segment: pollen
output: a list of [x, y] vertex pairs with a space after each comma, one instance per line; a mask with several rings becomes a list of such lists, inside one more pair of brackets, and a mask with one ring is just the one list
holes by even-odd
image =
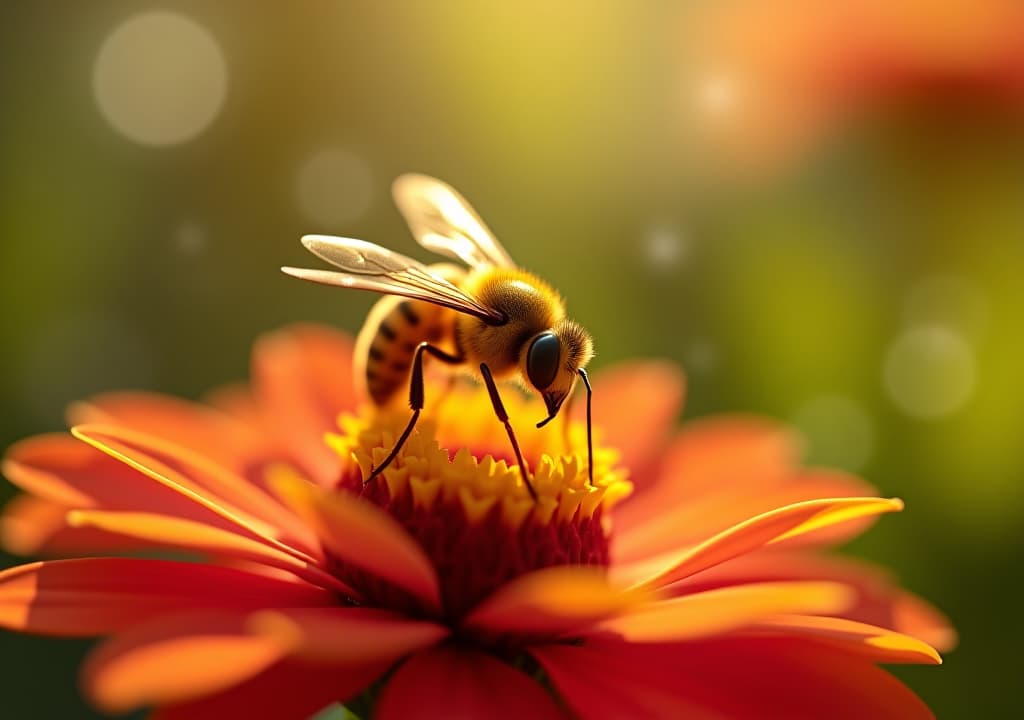
[[[536, 499], [529, 493], [522, 470], [515, 462], [503, 425], [496, 419], [485, 391], [470, 385], [450, 389], [432, 415], [421, 418], [394, 462], [380, 475], [367, 483], [373, 469], [386, 459], [409, 419], [408, 411], [366, 408], [358, 414], [339, 418], [339, 432], [327, 435], [327, 442], [343, 460], [338, 489], [354, 493], [388, 511], [418, 541], [437, 569], [447, 614], [455, 619], [506, 581], [525, 572], [555, 565], [608, 566], [608, 509], [631, 493], [632, 485], [616, 466], [617, 452], [595, 443], [593, 485], [588, 478], [585, 426], [574, 422], [566, 428], [555, 422], [539, 430], [531, 419], [544, 416], [542, 407], [514, 389], [505, 400], [521, 446]], [[360, 589], [381, 604], [409, 611], [405, 599], [382, 585]], [[337, 571], [350, 583], [366, 579], [340, 566]]]

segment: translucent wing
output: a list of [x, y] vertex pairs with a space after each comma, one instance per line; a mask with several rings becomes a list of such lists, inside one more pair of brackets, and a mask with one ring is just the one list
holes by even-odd
[[491, 323], [501, 323], [506, 319], [501, 312], [484, 306], [467, 294], [417, 261], [374, 244], [355, 239], [316, 235], [302, 237], [303, 245], [320, 258], [342, 269], [344, 272], [285, 267], [281, 271], [295, 277], [319, 283], [402, 296], [433, 303], [476, 317]]
[[515, 267], [515, 263], [465, 199], [450, 186], [432, 177], [416, 174], [406, 174], [397, 178], [392, 187], [392, 193], [397, 206], [407, 222], [416, 240], [424, 247], [434, 252], [461, 260], [474, 268], [490, 266]]

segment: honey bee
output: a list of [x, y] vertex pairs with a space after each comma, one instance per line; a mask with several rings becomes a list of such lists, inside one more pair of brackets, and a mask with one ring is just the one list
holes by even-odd
[[357, 381], [363, 384], [370, 399], [378, 406], [389, 405], [408, 383], [408, 401], [413, 414], [391, 452], [365, 481], [370, 482], [392, 463], [414, 428], [424, 406], [424, 355], [478, 375], [484, 382], [498, 420], [504, 425], [527, 488], [536, 500], [534, 488], [495, 380], [517, 378], [540, 394], [548, 413], [536, 426], [542, 427], [556, 417], [580, 378], [587, 389], [587, 429], [590, 482], [592, 478], [591, 389], [585, 367], [593, 355], [593, 339], [584, 328], [567, 317], [564, 300], [548, 283], [517, 265], [464, 198], [449, 185], [425, 175], [409, 174], [397, 178], [392, 187], [393, 198], [419, 244], [430, 251], [464, 262], [469, 269], [447, 263], [429, 266], [375, 244], [355, 239], [318, 235], [302, 237], [304, 247], [343, 272], [283, 267], [285, 274], [318, 283], [387, 294], [371, 310], [356, 343]]

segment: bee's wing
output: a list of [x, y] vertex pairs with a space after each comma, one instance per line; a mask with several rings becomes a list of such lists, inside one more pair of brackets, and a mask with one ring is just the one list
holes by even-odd
[[466, 200], [450, 186], [432, 177], [416, 174], [406, 174], [397, 178], [392, 187], [392, 193], [397, 206], [407, 222], [416, 240], [424, 247], [434, 252], [461, 260], [474, 268], [490, 266], [515, 267], [515, 263]]
[[440, 305], [491, 322], [501, 323], [506, 319], [501, 312], [483, 305], [453, 284], [433, 272], [417, 261], [374, 244], [354, 239], [316, 235], [302, 237], [303, 245], [320, 258], [342, 269], [342, 273], [331, 271], [286, 267], [282, 271], [295, 277], [319, 283], [366, 290], [386, 294], [399, 295]]

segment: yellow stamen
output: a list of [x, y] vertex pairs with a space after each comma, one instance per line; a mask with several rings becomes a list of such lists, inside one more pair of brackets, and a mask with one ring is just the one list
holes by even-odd
[[[510, 467], [504, 459], [496, 459], [492, 453], [504, 451], [507, 440], [493, 430], [494, 418], [487, 416], [482, 395], [461, 393], [463, 402], [447, 401], [444, 406], [458, 412], [464, 421], [456, 425], [449, 411], [419, 422], [395, 460], [375, 482], [384, 482], [392, 499], [411, 494], [414, 507], [431, 511], [438, 503], [458, 503], [469, 521], [480, 522], [497, 506], [505, 524], [516, 529], [529, 519], [541, 523], [582, 521], [628, 496], [633, 487], [622, 471], [614, 468], [616, 452], [599, 446], [595, 447], [594, 485], [590, 485], [585, 456], [574, 452], [556, 455], [551, 448], [562, 448], [562, 428], [549, 432], [527, 429], [520, 440], [531, 467], [531, 482], [538, 498], [531, 498], [518, 465]], [[366, 408], [357, 416], [347, 415], [338, 419], [341, 432], [327, 435], [327, 442], [346, 462], [346, 471], [364, 481], [387, 456], [408, 419], [404, 412]], [[570, 429], [570, 437], [585, 438], [585, 428], [575, 423]], [[443, 448], [439, 439], [443, 435], [451, 450]]]

